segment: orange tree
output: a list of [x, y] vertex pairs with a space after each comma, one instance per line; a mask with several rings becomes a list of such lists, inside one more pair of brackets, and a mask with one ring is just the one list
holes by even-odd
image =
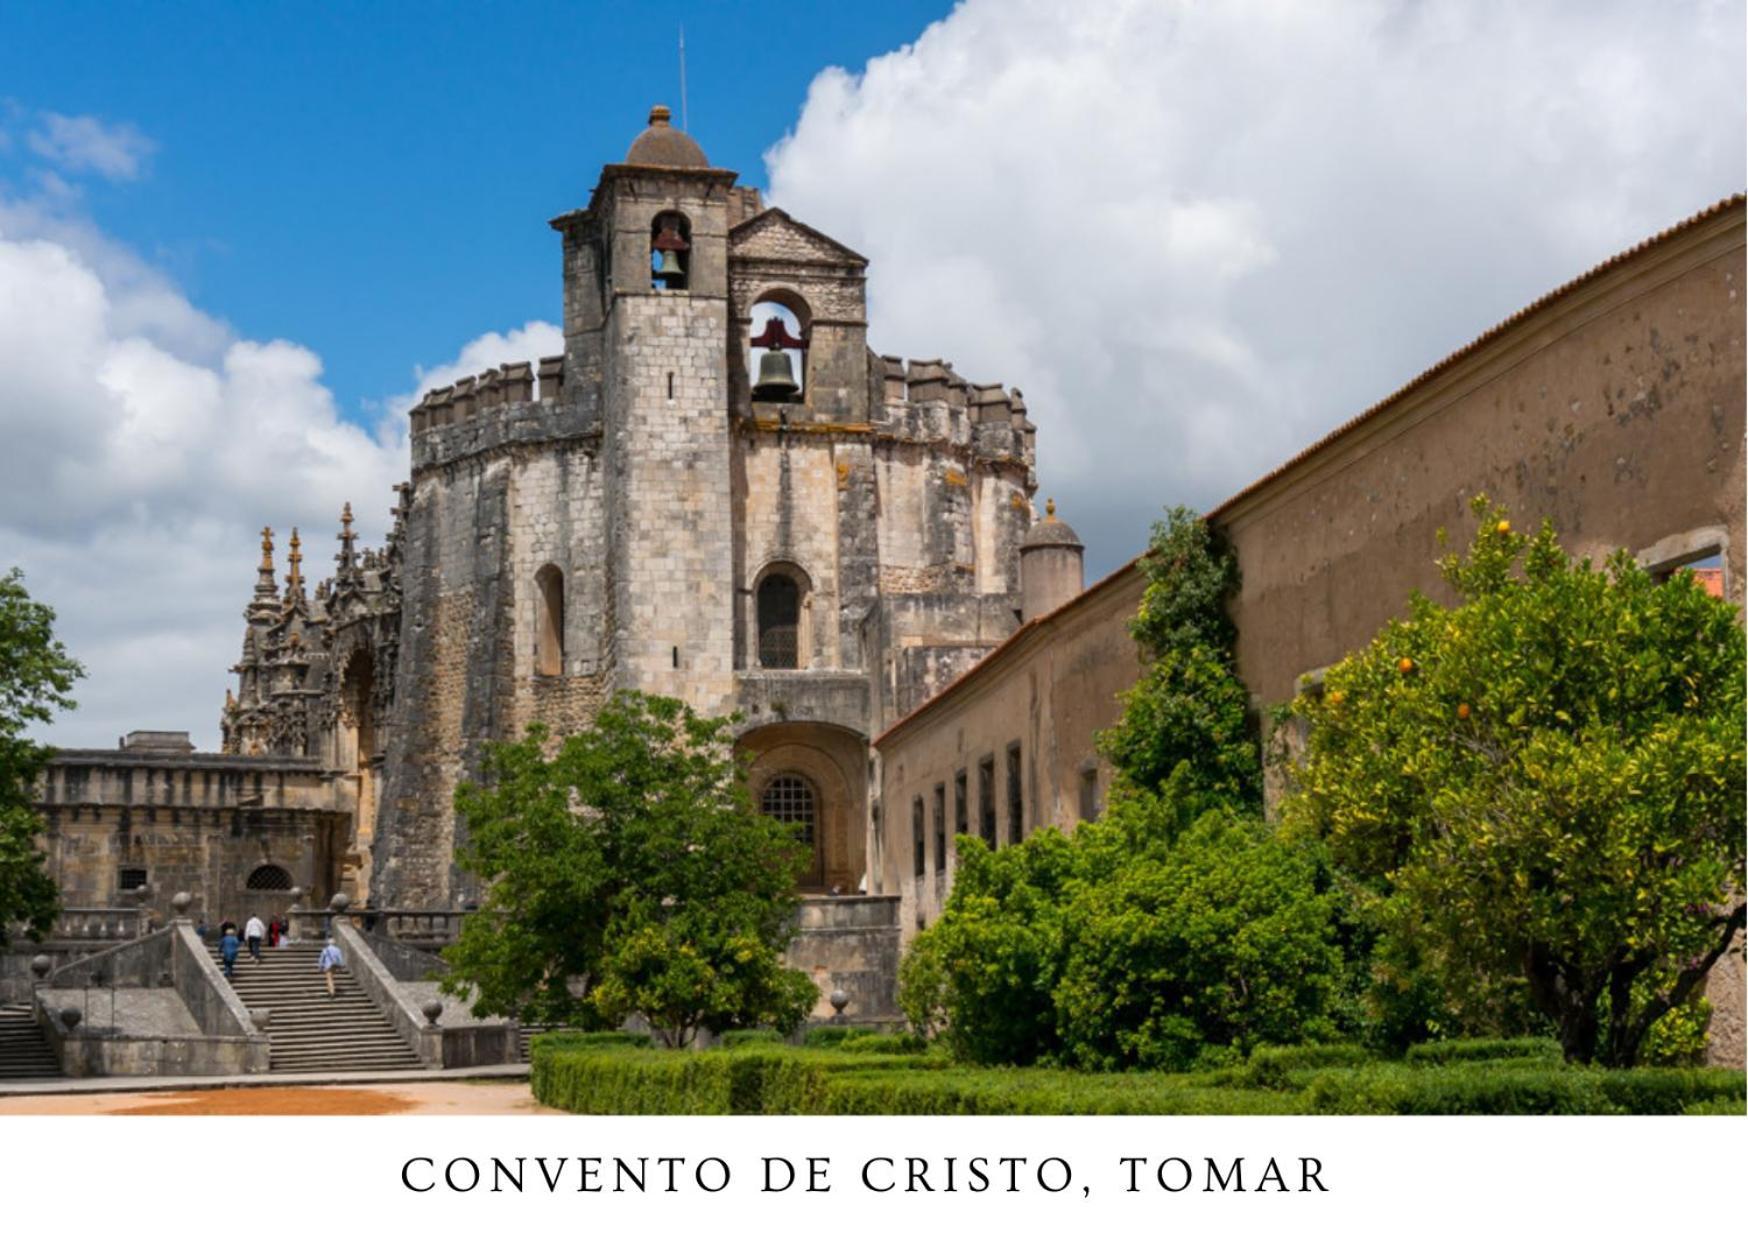
[[1706, 594], [1686, 572], [1660, 584], [1620, 551], [1599, 570], [1564, 553], [1546, 523], [1533, 537], [1513, 532], [1505, 513], [1478, 496], [1472, 507], [1481, 524], [1468, 551], [1439, 562], [1461, 603], [1449, 609], [1417, 594], [1406, 619], [1392, 623], [1366, 648], [1327, 672], [1320, 696], [1302, 695], [1293, 708], [1311, 723], [1307, 749], [1282, 815], [1287, 828], [1326, 839], [1336, 863], [1357, 879], [1385, 933], [1430, 960], [1451, 992], [1480, 991], [1514, 977], [1556, 1029], [1570, 1060], [1633, 1065], [1655, 1026], [1691, 999], [1744, 924], [1744, 632], [1735, 608]]

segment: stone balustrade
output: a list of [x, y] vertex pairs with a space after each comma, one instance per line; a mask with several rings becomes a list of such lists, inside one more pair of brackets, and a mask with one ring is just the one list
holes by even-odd
[[145, 912], [137, 908], [63, 908], [57, 917], [49, 937], [57, 941], [98, 942], [123, 942], [139, 938], [146, 930]]

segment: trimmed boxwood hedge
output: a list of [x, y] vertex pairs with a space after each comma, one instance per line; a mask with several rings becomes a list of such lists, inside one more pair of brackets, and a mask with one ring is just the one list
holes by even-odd
[[854, 1038], [837, 1049], [783, 1047], [759, 1042], [703, 1052], [664, 1051], [620, 1043], [579, 1043], [577, 1035], [548, 1035], [535, 1041], [531, 1084], [536, 1098], [547, 1105], [586, 1114], [906, 1114], [910, 1115], [1137, 1114], [1743, 1114], [1744, 1074], [1725, 1070], [1646, 1068], [1615, 1072], [1537, 1061], [1513, 1049], [1509, 1058], [1490, 1060], [1461, 1055], [1452, 1063], [1368, 1061], [1359, 1048], [1335, 1046], [1260, 1049], [1243, 1068], [1194, 1073], [1085, 1073], [1058, 1068], [960, 1068], [939, 1055], [862, 1052]]

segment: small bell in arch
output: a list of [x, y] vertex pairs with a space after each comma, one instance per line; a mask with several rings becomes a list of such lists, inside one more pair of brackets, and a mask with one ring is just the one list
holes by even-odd
[[684, 278], [686, 273], [681, 255], [689, 249], [689, 244], [671, 224], [664, 224], [652, 244], [656, 259], [653, 274], [673, 284]]

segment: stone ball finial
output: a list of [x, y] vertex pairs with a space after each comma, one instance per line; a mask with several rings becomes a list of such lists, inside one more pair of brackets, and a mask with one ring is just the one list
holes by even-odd
[[829, 996], [829, 1002], [838, 1015], [842, 1015], [849, 1002], [849, 995], [843, 989], [839, 988], [833, 990]]
[[304, 893], [302, 887], [294, 886], [288, 890], [287, 894], [291, 903], [291, 907], [296, 908]]
[[351, 897], [342, 891], [334, 894], [329, 903], [333, 913], [344, 913], [349, 907], [351, 903]]
[[436, 1026], [439, 1018], [444, 1008], [444, 1004], [439, 1000], [433, 998], [425, 1001], [420, 1008], [422, 1012], [431, 1026]]
[[76, 1028], [82, 1020], [83, 1014], [80, 1009], [70, 1006], [63, 1009], [60, 1014], [62, 1022], [66, 1028], [70, 1032]]
[[29, 964], [29, 968], [39, 982], [51, 971], [53, 961], [46, 955], [40, 954], [33, 957]]
[[253, 1023], [259, 1030], [266, 1031], [271, 1019], [271, 1008], [255, 1008], [249, 1010], [249, 1015]]
[[185, 917], [193, 902], [191, 893], [184, 891], [177, 891], [171, 899], [171, 907], [178, 918]]

